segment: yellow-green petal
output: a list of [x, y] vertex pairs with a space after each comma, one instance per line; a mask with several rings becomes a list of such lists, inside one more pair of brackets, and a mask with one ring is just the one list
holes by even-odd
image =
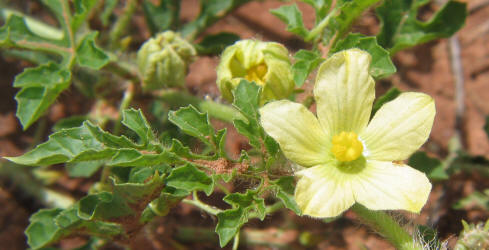
[[435, 105], [433, 99], [428, 95], [421, 93], [408, 92], [402, 94], [394, 100], [383, 105], [376, 113], [365, 131], [359, 136], [364, 140], [367, 150], [367, 156], [369, 159], [386, 161], [405, 160], [423, 144], [428, 138], [433, 124], [435, 113]]
[[304, 215], [321, 218], [336, 217], [349, 208], [354, 204], [354, 195], [351, 188], [351, 179], [357, 175], [352, 175], [347, 173], [341, 172], [336, 166], [323, 164], [300, 171], [295, 174], [300, 178], [296, 186], [294, 198]]
[[425, 204], [427, 200], [432, 187], [428, 179], [425, 174], [417, 170], [406, 165], [399, 165], [391, 162], [377, 161], [368, 161], [365, 169], [357, 176], [356, 180], [351, 182], [355, 201], [372, 210], [405, 210], [416, 213], [419, 213], [422, 208]]
[[261, 116], [260, 121], [266, 133], [275, 139], [279, 144], [286, 157], [299, 165], [306, 167], [317, 165], [326, 162], [329, 156], [329, 152], [330, 142], [326, 139], [328, 138], [321, 128], [317, 119], [306, 107], [301, 104], [286, 100], [272, 102], [267, 104], [259, 110]]
[[372, 105], [375, 96], [374, 81], [369, 73], [369, 69], [371, 58], [367, 52], [357, 49], [352, 49], [339, 52], [333, 55], [320, 66], [317, 76], [314, 91], [315, 98], [317, 103], [317, 115], [322, 127], [333, 136], [343, 131], [350, 132], [360, 133], [366, 126], [370, 117]]

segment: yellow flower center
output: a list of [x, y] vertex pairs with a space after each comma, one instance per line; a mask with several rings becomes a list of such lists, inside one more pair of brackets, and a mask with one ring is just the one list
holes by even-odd
[[359, 140], [357, 134], [353, 132], [346, 132], [344, 131], [339, 134], [332, 137], [332, 145], [331, 152], [335, 155], [336, 159], [342, 162], [347, 162], [352, 161], [357, 159], [361, 156], [363, 149], [363, 145]]
[[264, 85], [264, 77], [266, 74], [268, 70], [268, 68], [266, 64], [264, 63], [262, 63], [255, 66], [254, 66], [247, 70], [247, 74], [245, 77], [245, 79], [249, 81], [253, 81], [258, 84], [260, 85]]

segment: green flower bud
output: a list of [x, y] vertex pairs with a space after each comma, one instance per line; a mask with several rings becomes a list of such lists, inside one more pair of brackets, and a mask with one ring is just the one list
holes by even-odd
[[220, 63], [217, 68], [217, 83], [223, 97], [232, 103], [233, 97], [232, 90], [236, 88], [242, 79], [254, 82], [262, 87], [262, 91], [260, 99], [261, 105], [267, 101], [287, 98], [292, 93], [294, 86], [293, 77], [287, 49], [283, 45], [272, 42], [265, 42], [254, 40], [242, 40], [226, 48], [222, 54]]
[[475, 225], [473, 224], [469, 224], [462, 219], [463, 228], [464, 227], [454, 248], [456, 250], [460, 250], [483, 249], [489, 249], [489, 220], [485, 223], [479, 223]]
[[184, 85], [189, 63], [192, 62], [196, 54], [195, 48], [178, 34], [171, 31], [167, 31], [157, 35], [155, 38], [152, 38], [145, 42], [139, 50], [137, 54], [137, 61], [140, 73], [143, 79], [143, 89], [147, 90], [163, 88], [164, 87], [172, 87]]

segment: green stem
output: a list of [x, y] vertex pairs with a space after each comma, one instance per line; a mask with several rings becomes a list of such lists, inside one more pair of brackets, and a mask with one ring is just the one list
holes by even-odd
[[239, 246], [240, 235], [239, 231], [235, 236], [234, 238], [232, 250], [237, 250]]
[[196, 192], [193, 193], [193, 198], [192, 200], [186, 199], [182, 200], [183, 203], [189, 204], [197, 207], [208, 213], [213, 215], [217, 215], [218, 213], [222, 212], [222, 210], [218, 208], [208, 205], [204, 203], [199, 200]]
[[137, 0], [127, 0], [126, 5], [123, 11], [123, 13], [118, 19], [109, 35], [112, 48], [117, 48], [119, 44], [120, 37], [127, 31], [127, 27], [132, 19], [137, 6]]
[[394, 219], [384, 212], [380, 211], [374, 211], [370, 210], [359, 204], [355, 204], [351, 209], [361, 218], [361, 221], [368, 225], [376, 231], [385, 237], [393, 244], [396, 249], [403, 250], [422, 250], [423, 248], [420, 243], [415, 241], [408, 232], [405, 231]]
[[174, 90], [166, 90], [161, 92], [156, 93], [156, 98], [160, 99], [170, 105], [171, 108], [176, 108], [186, 106], [190, 104], [197, 108], [202, 112], [207, 112], [211, 116], [220, 120], [232, 123], [235, 119], [246, 121], [246, 118], [237, 110], [231, 106], [215, 102], [213, 100], [206, 98], [203, 100], [197, 97], [181, 92]]
[[332, 17], [336, 15], [338, 8], [335, 8], [317, 25], [311, 30], [304, 40], [307, 42], [309, 42], [313, 40], [318, 40], [319, 36], [327, 26], [329, 23]]
[[130, 83], [124, 93], [124, 95], [119, 107], [119, 117], [114, 126], [114, 130], [113, 133], [117, 136], [120, 132], [122, 124], [121, 125], [123, 111], [128, 108], [134, 96], [135, 89], [136, 87], [134, 83]]

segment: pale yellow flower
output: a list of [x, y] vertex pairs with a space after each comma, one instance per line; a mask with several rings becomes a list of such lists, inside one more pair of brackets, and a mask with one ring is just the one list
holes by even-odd
[[305, 168], [295, 173], [298, 179], [294, 198], [304, 214], [315, 217], [333, 217], [339, 215], [357, 202], [372, 210], [405, 210], [418, 213], [426, 202], [432, 186], [425, 174], [400, 162], [406, 159], [428, 139], [435, 115], [435, 107], [433, 99], [426, 94], [410, 92], [404, 93], [394, 100], [383, 105], [369, 122], [373, 102], [375, 97], [374, 80], [368, 73], [371, 59], [369, 53], [356, 49], [351, 49], [334, 54], [322, 64], [318, 72], [314, 90], [317, 107], [317, 117], [302, 105], [286, 100], [271, 102], [260, 109], [261, 123], [267, 133], [276, 140], [287, 158]]

